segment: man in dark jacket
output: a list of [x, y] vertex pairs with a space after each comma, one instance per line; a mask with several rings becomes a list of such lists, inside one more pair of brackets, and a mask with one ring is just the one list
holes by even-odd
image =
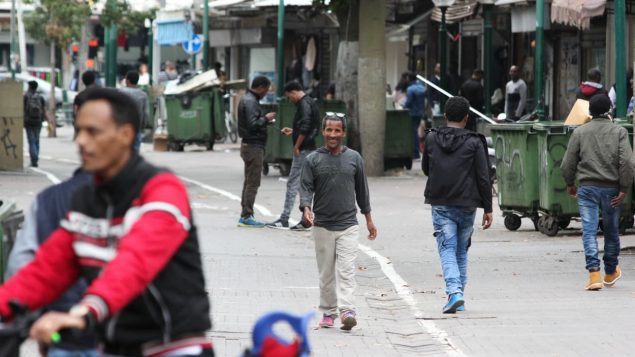
[[[611, 105], [610, 99], [605, 95], [595, 95], [590, 100], [589, 111], [593, 118], [590, 122], [576, 129], [571, 136], [560, 170], [567, 185], [567, 192], [577, 200], [582, 221], [582, 236], [589, 279], [585, 287], [588, 290], [600, 290], [603, 284], [608, 287], [613, 286], [621, 276], [618, 260], [620, 249], [619, 226], [621, 204], [633, 183], [632, 151], [627, 130], [613, 123], [609, 116]], [[603, 218], [605, 278], [602, 283], [600, 275], [600, 264], [597, 239], [598, 219], [600, 210]], [[576, 180], [580, 183], [577, 190], [575, 184]]]
[[257, 76], [252, 82], [251, 87], [241, 99], [238, 108], [238, 133], [242, 140], [240, 152], [241, 157], [244, 162], [244, 173], [245, 177], [243, 186], [241, 203], [242, 211], [238, 226], [260, 228], [264, 227], [264, 223], [254, 218], [254, 205], [258, 189], [260, 184], [263, 165], [264, 151], [267, 139], [267, 125], [274, 122], [275, 113], [264, 114], [259, 102], [269, 90], [271, 84], [268, 78], [263, 76]]
[[492, 222], [492, 192], [488, 166], [487, 145], [484, 137], [480, 134], [464, 129], [468, 119], [469, 103], [464, 97], [452, 97], [446, 102], [445, 109], [446, 127], [430, 130], [427, 136], [422, 164], [423, 171], [428, 177], [425, 192], [425, 202], [432, 205], [432, 218], [445, 281], [448, 301], [443, 308], [443, 313], [453, 313], [464, 310], [464, 293], [467, 280], [467, 255], [471, 240], [477, 207], [485, 208], [482, 223], [483, 230], [489, 228]]
[[80, 301], [68, 313], [48, 312], [32, 325], [30, 336], [38, 342], [50, 344], [55, 333], [64, 329], [97, 330], [104, 354], [122, 356], [164, 356], [168, 355], [213, 356], [211, 342], [204, 333], [211, 328], [209, 302], [206, 290], [196, 228], [194, 224], [186, 188], [174, 174], [151, 165], [133, 151], [133, 145], [141, 121], [132, 98], [114, 89], [97, 88], [87, 90], [77, 113], [75, 140], [78, 146], [83, 170], [94, 175], [94, 181], [75, 190], [66, 218], [38, 250], [34, 260], [21, 269], [0, 288], [0, 320], [8, 321], [14, 313], [8, 302], [15, 301], [33, 309], [50, 304], [83, 276], [89, 286]]
[[31, 166], [34, 167], [38, 167], [39, 153], [40, 148], [39, 141], [42, 123], [45, 118], [46, 112], [45, 114], [46, 107], [44, 98], [37, 92], [38, 84], [36, 81], [28, 81], [28, 87], [29, 87], [23, 98], [24, 118], [24, 126], [27, 136]]
[[406, 92], [406, 100], [404, 107], [408, 109], [411, 119], [412, 134], [414, 139], [414, 146], [413, 159], [420, 159], [419, 144], [419, 138], [418, 131], [422, 120], [425, 116], [425, 106], [426, 88], [424, 84], [416, 78], [416, 74], [412, 72], [408, 72], [406, 76], [409, 83]]
[[576, 99], [583, 99], [588, 101], [594, 96], [598, 94], [607, 94], [606, 90], [602, 84], [601, 85], [602, 74], [600, 70], [596, 68], [593, 68], [587, 71], [587, 81], [581, 83], [579, 87], [576, 91]]
[[[459, 94], [467, 99], [471, 107], [479, 111], [483, 111], [484, 101], [484, 90], [481, 82], [483, 75], [483, 71], [479, 69], [475, 69], [473, 72], [472, 77], [462, 84]], [[477, 131], [477, 124], [478, 116], [470, 111], [468, 122], [465, 128], [473, 131]]]
[[[284, 135], [291, 135], [293, 140], [293, 159], [287, 183], [286, 196], [283, 211], [278, 220], [267, 224], [267, 227], [281, 229], [289, 228], [288, 220], [300, 187], [300, 176], [302, 167], [307, 155], [313, 151], [316, 147], [315, 140], [318, 134], [320, 122], [320, 115], [318, 106], [312, 98], [304, 92], [302, 87], [297, 81], [293, 81], [286, 84], [284, 90], [285, 94], [292, 103], [296, 104], [296, 111], [293, 123], [293, 128], [284, 127], [281, 131]], [[296, 231], [303, 231], [310, 228], [303, 220], [289, 229]]]

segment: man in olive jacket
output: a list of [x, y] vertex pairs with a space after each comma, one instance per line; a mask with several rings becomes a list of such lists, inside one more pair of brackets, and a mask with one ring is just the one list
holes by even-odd
[[[603, 219], [605, 276], [603, 282], [606, 287], [613, 286], [621, 276], [618, 259], [620, 249], [619, 222], [622, 202], [633, 183], [633, 173], [632, 152], [629, 142], [627, 130], [613, 123], [610, 117], [611, 103], [607, 95], [594, 95], [590, 100], [589, 111], [593, 119], [588, 123], [576, 129], [571, 136], [561, 167], [562, 174], [567, 185], [568, 194], [577, 198], [583, 229], [583, 240], [586, 262], [586, 268], [589, 272], [589, 279], [585, 287], [588, 290], [598, 290], [602, 288], [602, 282], [600, 278], [600, 263], [598, 256], [597, 232], [599, 221], [598, 216], [601, 209]], [[577, 189], [575, 185], [576, 179], [579, 183]]]

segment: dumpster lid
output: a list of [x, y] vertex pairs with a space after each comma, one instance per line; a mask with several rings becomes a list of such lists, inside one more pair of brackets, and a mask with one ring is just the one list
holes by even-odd
[[528, 122], [526, 123], [510, 123], [492, 124], [487, 127], [493, 131], [526, 131], [532, 128], [534, 124], [533, 122]]
[[562, 132], [567, 131], [571, 131], [580, 126], [581, 125], [565, 125], [563, 121], [546, 121], [544, 122], [539, 122], [534, 124], [533, 129], [540, 131], [558, 131]]
[[217, 77], [214, 69], [212, 69], [194, 76], [185, 82], [177, 85], [171, 86], [166, 88], [164, 94], [169, 95], [175, 95], [182, 94], [186, 92], [192, 92], [199, 91], [203, 89], [216, 86], [220, 86], [221, 82]]

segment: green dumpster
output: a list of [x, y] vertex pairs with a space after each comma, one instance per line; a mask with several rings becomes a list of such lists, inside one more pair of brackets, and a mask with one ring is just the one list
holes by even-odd
[[490, 126], [495, 149], [497, 186], [498, 190], [498, 202], [503, 214], [506, 228], [513, 231], [520, 227], [522, 217], [528, 217], [534, 222], [535, 228], [538, 219], [539, 197], [538, 158], [538, 140], [536, 131], [532, 128], [533, 124], [517, 124], [502, 124]]
[[[205, 146], [208, 150], [212, 150], [216, 139], [224, 138], [226, 130], [224, 123], [224, 114], [223, 101], [217, 88], [210, 91], [205, 91], [175, 95], [165, 95], [167, 114], [168, 148], [173, 151], [183, 151], [185, 144], [197, 144]], [[218, 113], [223, 113], [221, 117]]]
[[409, 170], [412, 168], [412, 164], [414, 149], [414, 141], [412, 133], [411, 120], [408, 110], [386, 110], [386, 120], [384, 146], [384, 169], [407, 167], [405, 168]]
[[[560, 166], [564, 157], [571, 134], [576, 128], [575, 126], [567, 126], [560, 122], [535, 123], [534, 128], [538, 134], [539, 170], [540, 192], [539, 207], [542, 214], [538, 222], [538, 228], [544, 235], [555, 236], [559, 230], [567, 227], [572, 217], [579, 217], [579, 210], [576, 199], [568, 195], [566, 191], [566, 184], [562, 176]], [[626, 196], [622, 208], [621, 230], [623, 231], [632, 221], [632, 194], [630, 191]], [[627, 129], [633, 130], [631, 124]]]
[[4, 282], [5, 275], [9, 254], [15, 241], [17, 231], [23, 221], [24, 217], [21, 211], [15, 211], [15, 203], [12, 201], [0, 201], [0, 284]]

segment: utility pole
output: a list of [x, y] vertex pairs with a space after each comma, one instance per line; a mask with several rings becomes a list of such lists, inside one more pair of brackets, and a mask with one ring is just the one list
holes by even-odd
[[490, 3], [484, 4], [483, 13], [484, 11], [484, 84], [485, 96], [484, 100], [485, 106], [485, 116], [492, 117], [491, 105], [492, 85], [492, 29], [492, 15], [493, 1]]
[[359, 56], [358, 65], [359, 125], [363, 155], [365, 159], [366, 171], [369, 176], [382, 176], [384, 171], [384, 144], [386, 111], [386, 102], [385, 89], [386, 85], [385, 46], [385, 22], [386, 0], [365, 0], [359, 4]]
[[203, 0], [204, 2], [203, 28], [203, 34], [204, 38], [203, 45], [203, 59], [202, 57], [203, 65], [203, 71], [207, 71], [209, 67], [209, 47], [210, 43], [209, 38], [209, 7], [208, 0]]
[[278, 42], [277, 55], [277, 84], [276, 93], [278, 98], [283, 97], [284, 79], [284, 19], [285, 15], [284, 0], [279, 0], [278, 15], [278, 29], [277, 38]]
[[616, 117], [623, 118], [626, 116], [626, 86], [625, 45], [625, 17], [626, 11], [625, 4], [625, 0], [615, 0], [614, 4], [615, 8], [614, 10], [615, 32], [615, 57], [616, 99]]
[[16, 43], [15, 39], [16, 31], [16, 6], [15, 1], [17, 0], [12, 0], [11, 6], [10, 35], [11, 39], [10, 48], [10, 58], [11, 78], [15, 81], [16, 65]]
[[[106, 86], [111, 87], [116, 87], [116, 80], [117, 58], [117, 38], [118, 32], [116, 23], [112, 22], [108, 27], [107, 26], [105, 39], [106, 39]], [[109, 6], [113, 12], [116, 12], [117, 6], [117, 0], [108, 0], [107, 5], [105, 6]]]
[[544, 33], [544, 10], [545, 0], [536, 0], [536, 36], [535, 40], [536, 44], [535, 49], [535, 64], [534, 87], [534, 100], [536, 104], [535, 107], [536, 114], [539, 120], [545, 120], [543, 90], [543, 55]]

